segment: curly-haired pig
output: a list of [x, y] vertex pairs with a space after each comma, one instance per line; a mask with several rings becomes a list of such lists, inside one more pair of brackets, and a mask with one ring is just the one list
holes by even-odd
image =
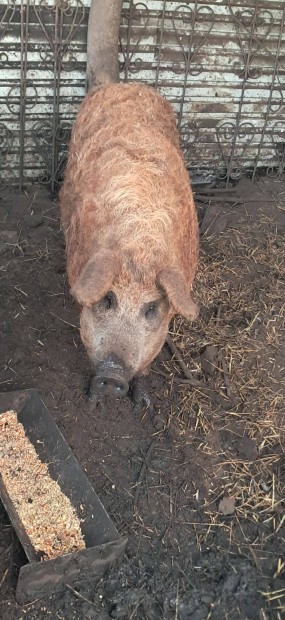
[[198, 315], [197, 307], [190, 294], [197, 264], [198, 250], [198, 223], [188, 174], [184, 163], [174, 114], [170, 105], [152, 88], [139, 84], [112, 83], [100, 77], [97, 71], [96, 86], [90, 89], [81, 106], [73, 128], [64, 183], [60, 195], [61, 217], [66, 240], [67, 272], [72, 294], [81, 306], [80, 326], [81, 336], [93, 368], [93, 390], [98, 393], [108, 393], [117, 397], [126, 395], [132, 378], [148, 373], [151, 363], [161, 350], [166, 338], [170, 320], [176, 312], [193, 321]]

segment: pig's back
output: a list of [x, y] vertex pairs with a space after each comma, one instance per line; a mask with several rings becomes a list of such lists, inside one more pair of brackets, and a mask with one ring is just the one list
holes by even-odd
[[[141, 174], [155, 172], [155, 168], [166, 173], [169, 160], [169, 147], [173, 147], [173, 152], [179, 154], [179, 137], [173, 112], [171, 106], [153, 89], [143, 85], [110, 84], [90, 92], [83, 100], [73, 127], [64, 184], [61, 193], [61, 204], [63, 227], [67, 227], [69, 218], [72, 212], [87, 195], [101, 197], [108, 180], [134, 169], [136, 164], [141, 166]], [[69, 200], [64, 198], [68, 192]]]
[[[85, 260], [99, 238], [102, 246], [119, 245], [122, 251], [139, 254], [141, 263], [150, 261], [150, 255], [161, 261], [169, 252], [181, 254], [183, 245], [183, 262], [196, 254], [197, 223], [194, 204], [188, 176], [179, 145], [179, 137], [172, 107], [154, 90], [144, 85], [114, 84], [90, 92], [82, 103], [73, 130], [65, 179], [61, 194], [62, 223], [67, 237], [67, 249], [72, 253], [74, 243], [84, 245]], [[193, 248], [186, 249], [182, 237], [193, 238]]]
[[82, 103], [75, 123], [73, 132], [78, 148], [96, 135], [98, 140], [98, 133], [102, 132], [109, 137], [131, 137], [136, 134], [138, 129], [148, 131], [159, 132], [167, 138], [170, 142], [179, 148], [179, 138], [173, 111], [169, 103], [160, 96], [158, 92], [147, 86], [139, 84], [111, 84], [92, 91], [88, 94]]

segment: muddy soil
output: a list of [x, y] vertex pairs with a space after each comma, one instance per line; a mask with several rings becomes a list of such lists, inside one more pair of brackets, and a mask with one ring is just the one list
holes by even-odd
[[47, 598], [21, 608], [15, 601], [14, 594], [18, 568], [26, 559], [4, 510], [0, 507], [0, 617], [4, 620], [36, 619], [69, 620], [135, 620], [264, 620], [285, 618], [285, 585], [284, 540], [285, 533], [284, 386], [285, 377], [284, 284], [285, 181], [262, 178], [251, 184], [246, 178], [222, 197], [199, 194], [198, 208], [201, 225], [201, 260], [195, 288], [195, 298], [201, 303], [201, 316], [192, 326], [178, 317], [171, 327], [172, 338], [189, 369], [203, 385], [195, 388], [185, 382], [185, 376], [166, 344], [150, 375], [149, 383], [154, 409], [135, 414], [128, 398], [119, 401], [107, 399], [103, 405], [86, 401], [84, 392], [89, 366], [79, 335], [78, 309], [69, 294], [65, 273], [64, 239], [60, 230], [58, 207], [45, 190], [34, 186], [22, 194], [6, 190], [1, 194], [0, 207], [1, 234], [0, 239], [0, 392], [36, 387], [120, 532], [128, 537], [127, 550], [122, 560], [99, 582], [79, 585], [77, 590]]

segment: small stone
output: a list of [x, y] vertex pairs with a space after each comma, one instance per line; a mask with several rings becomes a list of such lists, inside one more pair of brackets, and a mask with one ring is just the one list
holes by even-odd
[[251, 438], [246, 435], [236, 442], [236, 448], [239, 454], [247, 459], [247, 460], [252, 461], [256, 460], [258, 456], [258, 451], [255, 443]]
[[16, 350], [13, 357], [13, 364], [16, 365], [22, 362], [25, 355], [25, 352], [20, 350]]
[[29, 214], [24, 217], [24, 221], [27, 226], [31, 228], [35, 228], [39, 226], [43, 223], [43, 219], [42, 215], [38, 214]]
[[203, 607], [200, 608], [195, 610], [191, 616], [191, 620], [205, 620], [205, 618], [209, 617], [209, 610], [203, 606]]
[[235, 592], [239, 584], [240, 580], [240, 575], [238, 574], [232, 574], [228, 576], [224, 584], [223, 589], [224, 592], [229, 593], [231, 594]]
[[203, 595], [201, 598], [201, 602], [209, 605], [210, 604], [212, 603], [214, 596], [212, 595]]
[[17, 231], [1, 231], [0, 234], [0, 254], [7, 252], [10, 248], [11, 250], [11, 246], [16, 245], [18, 241], [18, 236]]
[[86, 614], [86, 620], [111, 620], [111, 619], [108, 613], [104, 611], [97, 612], [96, 608], [92, 608], [94, 609], [89, 609]]
[[208, 237], [214, 236], [224, 232], [227, 227], [227, 219], [225, 215], [222, 211], [220, 207], [216, 205], [210, 204], [206, 211], [205, 215], [201, 224], [200, 231], [202, 235], [206, 235]]
[[158, 415], [153, 418], [153, 424], [155, 428], [155, 429], [159, 431], [164, 429], [165, 425], [165, 423], [162, 418]]
[[230, 497], [224, 497], [219, 503], [219, 504], [218, 510], [225, 516], [233, 514], [235, 510], [235, 499]]
[[214, 345], [208, 345], [200, 356], [202, 369], [208, 374], [211, 375], [215, 372], [216, 368], [216, 358], [218, 354], [218, 347]]

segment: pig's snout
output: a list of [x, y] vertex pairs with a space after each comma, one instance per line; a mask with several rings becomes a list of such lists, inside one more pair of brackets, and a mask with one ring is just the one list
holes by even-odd
[[112, 357], [109, 357], [108, 359], [96, 368], [92, 383], [94, 388], [98, 394], [104, 394], [113, 396], [119, 398], [125, 396], [129, 390], [129, 382], [125, 378], [125, 370], [124, 365], [119, 362]]
[[108, 394], [112, 396], [118, 397], [122, 397], [126, 395], [129, 389], [129, 385], [127, 381], [118, 375], [110, 374], [105, 373], [104, 375], [96, 375], [93, 379], [93, 385], [97, 392], [101, 394]]

